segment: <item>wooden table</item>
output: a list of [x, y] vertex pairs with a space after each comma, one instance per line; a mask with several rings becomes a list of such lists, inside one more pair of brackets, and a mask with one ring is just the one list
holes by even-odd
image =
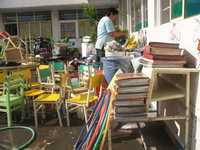
[[27, 64], [23, 64], [15, 66], [1, 66], [0, 68], [0, 72], [8, 72], [6, 73], [17, 70], [21, 70], [31, 68], [29, 69], [35, 68], [40, 64], [37, 63], [31, 63]]

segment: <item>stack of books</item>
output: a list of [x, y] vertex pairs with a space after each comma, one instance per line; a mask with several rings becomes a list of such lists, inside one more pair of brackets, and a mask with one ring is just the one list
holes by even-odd
[[186, 63], [186, 61], [184, 57], [184, 50], [180, 49], [179, 48], [179, 44], [169, 43], [151, 42], [150, 42], [148, 46], [145, 47], [143, 55], [143, 58], [141, 58], [140, 62], [146, 66], [154, 67], [171, 68], [177, 68], [184, 67], [184, 66]]
[[113, 104], [114, 106], [114, 116], [117, 121], [123, 122], [127, 122], [137, 120], [138, 118], [143, 117], [147, 115], [147, 110], [146, 101], [147, 95], [149, 88], [149, 78], [140, 73], [121, 73], [116, 76], [116, 80], [115, 84], [114, 89], [116, 93], [116, 98]]

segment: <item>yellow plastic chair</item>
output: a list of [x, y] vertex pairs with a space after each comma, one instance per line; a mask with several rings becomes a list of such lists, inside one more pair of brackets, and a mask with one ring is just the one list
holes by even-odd
[[29, 69], [24, 70], [22, 71], [24, 80], [26, 81], [27, 86], [27, 90], [25, 92], [25, 96], [28, 97], [35, 97], [45, 92], [45, 91], [41, 89], [41, 84], [38, 82], [32, 82], [31, 79], [32, 81], [32, 77], [31, 70]]
[[[55, 88], [55, 90], [47, 91], [44, 93], [38, 96], [33, 102], [34, 111], [34, 115], [35, 125], [37, 129], [38, 127], [38, 119], [37, 112], [41, 109], [42, 109], [42, 111], [46, 104], [47, 105], [52, 104], [50, 105], [55, 105], [59, 121], [59, 125], [62, 127], [63, 125], [60, 112], [61, 106], [62, 106], [65, 94], [64, 93], [64, 88], [62, 88], [63, 83], [62, 85], [61, 83], [61, 86], [56, 85], [49, 85], [47, 86], [46, 84], [46, 88], [50, 89], [48, 88], [51, 86], [53, 87], [51, 88]], [[57, 90], [59, 91], [56, 91]]]
[[37, 129], [38, 125], [38, 119], [37, 112], [40, 110], [44, 111], [45, 106], [50, 105], [48, 104], [55, 105], [56, 107], [57, 113], [60, 126], [63, 126], [61, 118], [60, 110], [63, 103], [64, 97], [63, 91], [61, 87], [61, 86], [56, 85], [54, 75], [53, 67], [50, 65], [40, 65], [37, 70], [40, 83], [42, 84], [44, 89], [45, 89], [45, 93], [42, 94], [37, 97], [33, 102], [34, 115], [35, 121], [35, 125]]
[[67, 121], [67, 125], [70, 126], [69, 112], [73, 111], [79, 108], [83, 108], [85, 121], [87, 124], [88, 119], [87, 118], [87, 111], [90, 106], [96, 104], [94, 103], [98, 100], [98, 96], [96, 96], [96, 88], [101, 86], [103, 79], [103, 75], [99, 75], [101, 74], [97, 75], [96, 75], [89, 77], [89, 84], [88, 91], [86, 92], [80, 93], [76, 95], [73, 97], [69, 98], [65, 100], [66, 107]]

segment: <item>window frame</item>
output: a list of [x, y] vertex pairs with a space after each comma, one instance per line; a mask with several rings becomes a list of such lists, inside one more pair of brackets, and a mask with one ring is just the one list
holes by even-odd
[[[146, 7], [144, 7], [145, 5], [145, 0], [138, 0], [141, 1], [140, 4], [140, 14], [141, 12], [140, 16], [141, 24], [141, 28], [138, 30], [136, 30], [136, 22], [135, 24], [136, 20], [136, 6], [135, 8], [136, 4], [135, 5], [136, 1], [130, 1], [130, 4], [128, 4], [132, 7], [130, 7], [131, 9], [130, 13], [131, 15], [130, 20], [131, 24], [131, 28], [130, 31], [133, 32], [139, 32], [141, 29], [148, 28], [148, 13], [147, 11], [147, 15], [146, 13], [145, 15], [146, 9], [148, 10], [148, 0], [146, 0]], [[145, 19], [147, 19], [147, 26], [145, 26]]]
[[79, 31], [78, 22], [77, 18], [76, 20], [61, 20], [59, 21], [60, 29], [60, 38], [59, 36], [60, 40], [62, 38], [61, 31], [61, 24], [64, 23], [75, 23], [75, 37], [71, 39], [78, 39], [79, 37], [79, 32], [78, 34]]
[[175, 18], [172, 18], [172, 0], [169, 0], [169, 10], [170, 8], [169, 13], [169, 21], [164, 23], [161, 22], [162, 20], [161, 16], [162, 17], [161, 13], [162, 15], [162, 8], [161, 10], [162, 6], [161, 8], [162, 2], [162, 0], [158, 0], [158, 3], [155, 5], [159, 5], [155, 7], [160, 9], [159, 10], [158, 12], [160, 12], [159, 16], [158, 14], [157, 16], [157, 20], [159, 21], [158, 25], [161, 25], [169, 23], [175, 23], [179, 21], [184, 19], [185, 17], [185, 10], [186, 12], [185, 7], [185, 1], [187, 0], [182, 0], [182, 15]]

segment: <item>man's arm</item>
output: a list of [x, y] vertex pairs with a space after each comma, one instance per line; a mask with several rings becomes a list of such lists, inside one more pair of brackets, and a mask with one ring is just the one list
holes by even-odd
[[112, 36], [113, 38], [117, 38], [122, 36], [126, 36], [127, 34], [125, 32], [121, 32], [113, 31], [115, 32], [111, 32], [109, 33], [111, 37]]

